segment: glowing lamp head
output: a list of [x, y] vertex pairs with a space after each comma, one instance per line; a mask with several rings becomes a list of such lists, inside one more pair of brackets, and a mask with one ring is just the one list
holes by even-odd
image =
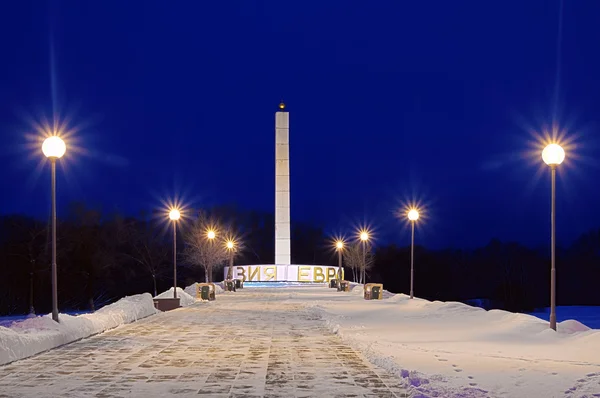
[[336, 248], [339, 250], [343, 249], [344, 245], [343, 241], [337, 241], [336, 244]]
[[369, 238], [369, 234], [365, 231], [364, 231], [360, 233], [360, 240], [363, 241], [367, 241]]
[[213, 230], [209, 230], [207, 233], [207, 238], [212, 240], [213, 239], [214, 239], [216, 235], [214, 231]]
[[171, 211], [170, 209], [169, 216], [170, 220], [175, 221], [179, 220], [181, 215], [179, 210], [177, 209], [172, 209]]
[[419, 216], [419, 212], [415, 209], [411, 209], [407, 214], [408, 218], [410, 221], [414, 221], [418, 220]]
[[45, 156], [52, 159], [56, 159], [61, 158], [65, 154], [66, 150], [66, 146], [64, 141], [60, 137], [56, 136], [52, 136], [45, 139], [42, 146], [42, 150]]
[[546, 164], [551, 166], [560, 164], [564, 161], [565, 157], [565, 151], [560, 145], [556, 144], [548, 144], [544, 149], [542, 153], [542, 159]]
[[226, 245], [227, 249], [231, 250], [232, 249], [234, 248], [234, 245], [233, 241], [227, 241]]

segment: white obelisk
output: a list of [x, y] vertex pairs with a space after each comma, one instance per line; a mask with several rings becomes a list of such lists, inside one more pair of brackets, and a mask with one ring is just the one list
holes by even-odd
[[285, 279], [288, 280], [288, 266], [291, 262], [291, 245], [290, 222], [290, 178], [289, 155], [289, 112], [285, 111], [285, 105], [282, 101], [279, 106], [279, 110], [275, 116], [276, 153], [275, 178], [275, 265], [286, 265]]

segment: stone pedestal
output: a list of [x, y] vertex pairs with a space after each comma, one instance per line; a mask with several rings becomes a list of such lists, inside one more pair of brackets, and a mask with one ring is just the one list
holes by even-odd
[[154, 298], [154, 304], [155, 308], [161, 311], [169, 311], [180, 307], [180, 298]]

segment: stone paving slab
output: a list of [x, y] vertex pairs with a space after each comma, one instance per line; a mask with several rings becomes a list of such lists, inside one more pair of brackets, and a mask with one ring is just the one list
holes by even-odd
[[298, 304], [286, 302], [282, 289], [261, 291], [247, 289], [235, 293], [221, 294], [214, 302], [199, 302], [192, 306], [157, 315], [66, 346], [0, 367], [0, 397], [163, 397], [167, 396], [188, 397], [408, 397], [398, 379], [373, 365], [326, 329], [323, 322]]

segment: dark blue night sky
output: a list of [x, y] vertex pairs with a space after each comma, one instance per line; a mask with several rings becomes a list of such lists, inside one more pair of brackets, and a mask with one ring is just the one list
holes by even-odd
[[33, 131], [32, 123], [59, 110], [62, 116], [72, 116], [69, 126], [78, 130], [73, 139], [81, 150], [68, 152], [59, 171], [59, 211], [73, 200], [83, 200], [129, 214], [160, 205], [160, 199], [178, 193], [197, 208], [232, 202], [244, 208], [271, 211], [274, 205], [274, 113], [281, 98], [290, 110], [292, 219], [312, 222], [332, 233], [343, 232], [364, 221], [375, 227], [379, 241], [408, 244], [409, 231], [393, 212], [409, 197], [427, 203], [427, 218], [416, 234], [419, 242], [431, 248], [481, 246], [494, 237], [540, 246], [549, 242], [550, 174], [539, 153], [528, 155], [534, 140], [532, 133], [557, 120], [571, 144], [557, 182], [558, 240], [564, 246], [588, 229], [600, 227], [598, 168], [600, 117], [600, 2], [593, 0], [566, 1], [550, 0], [504, 1], [256, 1], [40, 1], [21, 0], [0, 5], [0, 134], [3, 138], [0, 213], [26, 213], [44, 217], [49, 213], [49, 168], [37, 170], [42, 150], [26, 149], [26, 134]]

